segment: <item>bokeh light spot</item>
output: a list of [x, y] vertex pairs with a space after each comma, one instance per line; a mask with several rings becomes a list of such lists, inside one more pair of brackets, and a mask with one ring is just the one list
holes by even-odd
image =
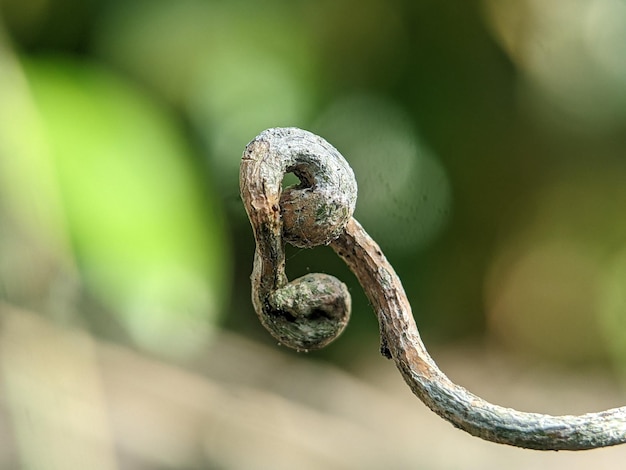
[[434, 156], [419, 140], [410, 119], [398, 106], [381, 98], [370, 95], [351, 95], [339, 99], [318, 117], [315, 129], [341, 151], [353, 168], [359, 185], [359, 194], [355, 216], [386, 249], [407, 252], [421, 249], [436, 237], [448, 218], [451, 204], [450, 186], [445, 171], [440, 163]]

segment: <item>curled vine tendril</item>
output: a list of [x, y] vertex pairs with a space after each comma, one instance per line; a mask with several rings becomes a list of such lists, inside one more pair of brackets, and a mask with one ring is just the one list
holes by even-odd
[[[318, 349], [336, 339], [344, 329], [349, 319], [351, 302], [347, 287], [335, 277], [324, 274], [308, 274], [289, 283], [285, 274], [285, 242], [307, 248], [329, 244], [346, 263], [360, 282], [378, 317], [381, 334], [381, 352], [394, 361], [409, 387], [430, 409], [459, 428], [475, 436], [494, 442], [541, 450], [581, 450], [626, 443], [626, 407], [575, 416], [555, 416], [523, 412], [491, 404], [451, 381], [436, 365], [422, 342], [401, 282], [379, 247], [352, 216], [356, 201], [357, 185], [351, 168], [338, 151], [322, 138], [298, 128], [273, 128], [263, 132], [247, 145], [242, 158], [240, 177], [241, 195], [255, 235], [256, 245], [252, 282], [252, 302], [262, 323], [280, 343], [298, 350]], [[291, 171], [300, 179], [301, 184], [282, 190], [283, 176]]]

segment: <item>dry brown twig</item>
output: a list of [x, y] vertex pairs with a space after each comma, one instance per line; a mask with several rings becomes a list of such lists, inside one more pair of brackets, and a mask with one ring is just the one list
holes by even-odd
[[[253, 272], [251, 277], [253, 305], [262, 323], [280, 343], [299, 350], [317, 349], [327, 345], [344, 330], [350, 314], [350, 296], [344, 284], [331, 275], [310, 273], [289, 283], [285, 274], [285, 241], [300, 247], [311, 247], [329, 244], [355, 274], [377, 314], [381, 333], [381, 351], [395, 362], [409, 387], [431, 410], [472, 435], [494, 442], [541, 450], [581, 450], [626, 443], [626, 407], [575, 416], [555, 416], [523, 412], [489, 403], [452, 382], [435, 364], [422, 342], [401, 282], [379, 247], [352, 216], [356, 201], [356, 182], [351, 168], [338, 151], [322, 138], [298, 128], [275, 128], [264, 131], [247, 146], [243, 155], [240, 174], [241, 195], [254, 231], [256, 246]], [[291, 172], [300, 178], [299, 185], [282, 190], [283, 176]]]

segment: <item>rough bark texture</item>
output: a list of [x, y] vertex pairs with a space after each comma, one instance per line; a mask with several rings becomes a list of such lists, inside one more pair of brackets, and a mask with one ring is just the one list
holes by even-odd
[[592, 413], [579, 416], [555, 416], [521, 412], [489, 403], [450, 381], [438, 368], [426, 350], [420, 337], [404, 290], [398, 277], [378, 246], [369, 236], [356, 220], [352, 219], [348, 224], [345, 231], [331, 246], [348, 265], [363, 287], [379, 318], [383, 342], [411, 390], [432, 410], [458, 427], [474, 435], [490, 441], [528, 448], [544, 450], [581, 450], [618, 444], [626, 441], [626, 407], [618, 408], [598, 413]]
[[[242, 159], [240, 175], [241, 195], [255, 233], [256, 247], [252, 283], [252, 301], [262, 323], [280, 343], [298, 350], [319, 349], [334, 340], [344, 329], [349, 319], [351, 300], [345, 285], [332, 276], [319, 274], [305, 276], [288, 282], [285, 272], [284, 240], [302, 248], [327, 244], [342, 233], [346, 224], [352, 216], [356, 202], [356, 181], [350, 167], [336, 149], [318, 136], [295, 128], [265, 130], [247, 146]], [[285, 173], [294, 172], [301, 180], [300, 184], [282, 191], [282, 181]]]
[[[282, 343], [300, 350], [319, 348], [329, 343], [341, 333], [349, 317], [350, 299], [346, 288], [339, 280], [327, 275], [307, 275], [288, 284], [284, 272], [284, 239], [299, 246], [309, 247], [329, 243], [355, 274], [365, 291], [379, 319], [381, 334], [381, 352], [394, 361], [412, 391], [433, 411], [468, 433], [493, 442], [541, 450], [581, 450], [626, 443], [626, 407], [578, 416], [554, 416], [522, 412], [489, 403], [450, 381], [438, 368], [423, 345], [401, 282], [379, 247], [352, 216], [356, 199], [356, 183], [351, 169], [336, 149], [322, 139], [308, 132], [293, 128], [266, 130], [249, 144], [243, 156], [241, 170], [241, 193], [254, 231], [257, 245], [252, 280], [252, 301], [262, 323]], [[281, 184], [284, 174], [291, 171], [300, 176], [301, 184], [281, 195]]]

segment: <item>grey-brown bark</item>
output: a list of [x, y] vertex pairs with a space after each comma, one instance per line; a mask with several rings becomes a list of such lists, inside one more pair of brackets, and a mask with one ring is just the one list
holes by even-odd
[[[489, 403], [450, 381], [438, 368], [423, 345], [401, 282], [379, 247], [352, 216], [356, 200], [356, 183], [351, 169], [336, 149], [319, 137], [297, 128], [265, 130], [247, 146], [243, 156], [240, 176], [241, 194], [255, 234], [256, 248], [252, 282], [252, 300], [261, 322], [281, 343], [299, 350], [320, 348], [332, 341], [343, 331], [350, 314], [350, 297], [344, 285], [334, 277], [323, 274], [310, 274], [289, 283], [285, 275], [284, 241], [305, 247], [329, 244], [354, 272], [375, 310], [380, 323], [382, 351], [394, 361], [410, 388], [428, 407], [457, 427], [486, 440], [522, 447], [545, 450], [580, 450], [626, 443], [626, 407], [578, 416], [554, 416], [522, 412]], [[296, 187], [281, 191], [282, 176], [288, 172], [294, 172], [302, 182]]]

